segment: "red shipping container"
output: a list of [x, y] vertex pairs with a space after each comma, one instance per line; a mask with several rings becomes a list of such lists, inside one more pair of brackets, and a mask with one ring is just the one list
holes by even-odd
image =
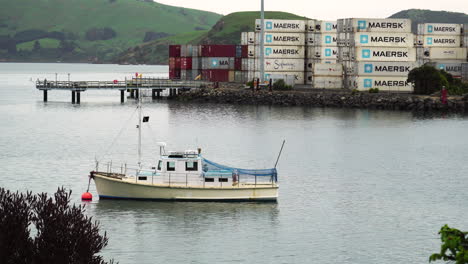
[[182, 57], [181, 60], [181, 69], [191, 70], [192, 68], [192, 57]]
[[217, 69], [219, 70], [203, 70], [202, 73], [202, 79], [206, 81], [217, 82], [228, 82], [229, 80], [229, 70], [221, 70]]
[[174, 57], [170, 57], [169, 60], [169, 69], [175, 69], [175, 59]]
[[242, 69], [242, 58], [235, 58], [235, 61], [234, 66], [235, 70], [241, 71]]
[[248, 45], [242, 45], [242, 58], [248, 58]]
[[169, 79], [180, 79], [181, 75], [181, 70], [179, 69], [170, 69], [169, 72]]
[[180, 57], [181, 55], [181, 45], [170, 45], [169, 48], [169, 57]]
[[236, 55], [236, 45], [202, 45], [201, 56], [204, 57], [235, 57]]
[[175, 69], [181, 69], [181, 59], [182, 58], [179, 57], [175, 58]]

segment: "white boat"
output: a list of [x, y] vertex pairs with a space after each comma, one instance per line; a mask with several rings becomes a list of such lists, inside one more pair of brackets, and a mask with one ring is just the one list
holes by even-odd
[[138, 107], [140, 108], [139, 115], [138, 165], [132, 167], [125, 164], [118, 165], [107, 163], [104, 170], [100, 170], [98, 161], [96, 164], [96, 170], [90, 173], [90, 177], [94, 180], [100, 199], [164, 200], [222, 201], [276, 201], [278, 197], [278, 182], [276, 166], [270, 169], [244, 169], [225, 166], [206, 159], [201, 155], [201, 149], [194, 151], [170, 152], [166, 154], [165, 149], [165, 143], [160, 144], [160, 156], [155, 165], [146, 167], [141, 164], [141, 103], [139, 99]]

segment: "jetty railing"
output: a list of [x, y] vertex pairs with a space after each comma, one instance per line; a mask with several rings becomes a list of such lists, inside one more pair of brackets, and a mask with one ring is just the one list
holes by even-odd
[[[183, 187], [246, 187], [246, 185], [252, 186], [265, 185], [274, 185], [275, 183], [272, 177], [262, 177], [255, 175], [228, 175], [225, 173], [215, 174], [217, 173], [210, 173], [209, 176], [201, 176], [197, 173], [186, 173], [170, 172], [160, 173], [154, 168], [143, 169], [136, 165], [129, 166], [128, 164], [115, 165], [110, 162], [106, 164], [105, 173], [112, 177], [118, 176], [122, 178], [126, 177], [132, 179], [135, 183]], [[96, 171], [103, 173], [103, 171], [99, 171], [99, 165], [97, 162], [96, 167]], [[210, 182], [206, 180], [210, 178]], [[214, 180], [218, 178], [218, 182]]]

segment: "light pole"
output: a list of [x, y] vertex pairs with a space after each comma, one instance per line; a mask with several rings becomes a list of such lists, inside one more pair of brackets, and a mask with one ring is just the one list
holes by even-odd
[[264, 51], [265, 53], [264, 46], [264, 25], [265, 27], [264, 18], [264, 0], [261, 0], [261, 23], [260, 42], [260, 80], [262, 84], [264, 81], [264, 77], [265, 73], [264, 72]]

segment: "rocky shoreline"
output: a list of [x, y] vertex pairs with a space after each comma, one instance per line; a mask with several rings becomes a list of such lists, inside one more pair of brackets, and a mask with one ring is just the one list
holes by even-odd
[[300, 106], [328, 107], [347, 108], [379, 109], [390, 110], [417, 111], [439, 111], [463, 113], [468, 111], [468, 96], [449, 97], [447, 104], [443, 104], [438, 96], [424, 96], [408, 94], [355, 92], [345, 91], [316, 90], [300, 91], [254, 91], [246, 89], [202, 89], [183, 92], [177, 95], [176, 99], [180, 101], [238, 104], [261, 105]]

